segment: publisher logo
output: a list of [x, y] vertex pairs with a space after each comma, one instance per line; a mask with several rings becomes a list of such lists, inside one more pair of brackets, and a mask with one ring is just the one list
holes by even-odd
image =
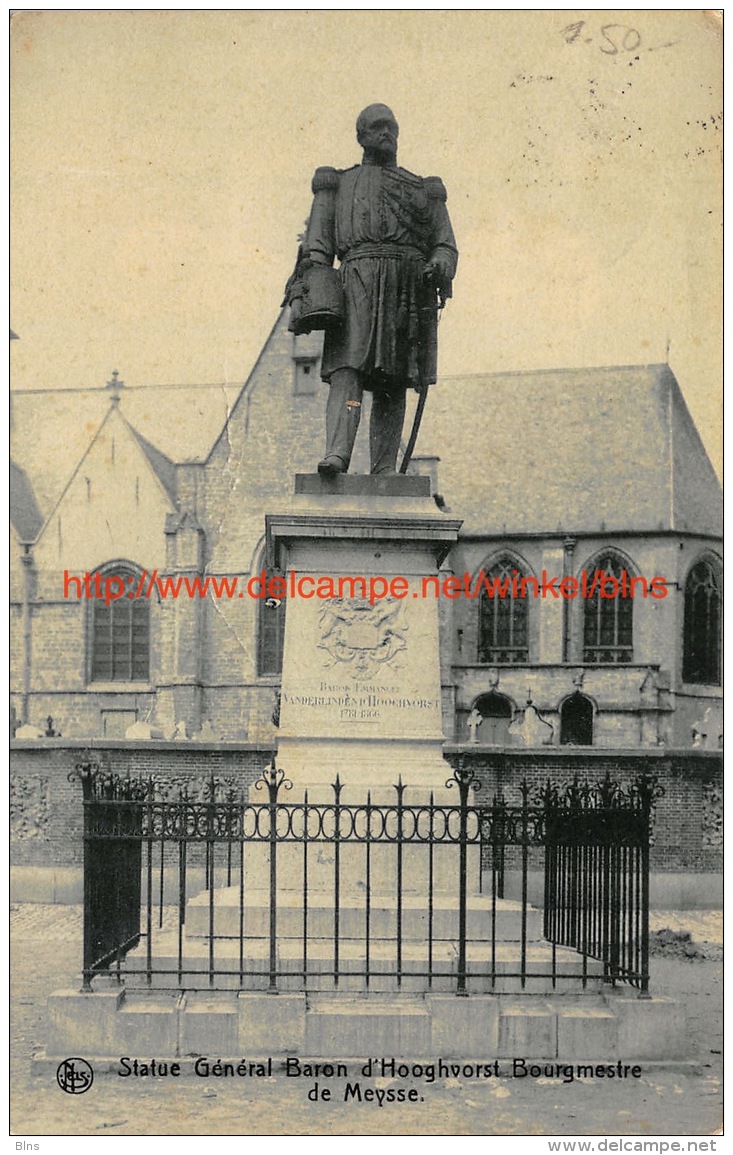
[[74, 1095], [82, 1094], [89, 1090], [93, 1082], [93, 1069], [87, 1061], [81, 1058], [73, 1057], [65, 1060], [59, 1064], [56, 1074], [57, 1083], [64, 1092]]

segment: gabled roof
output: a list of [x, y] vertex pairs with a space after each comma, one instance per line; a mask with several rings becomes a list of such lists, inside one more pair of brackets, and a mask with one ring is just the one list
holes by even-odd
[[439, 486], [453, 515], [464, 518], [463, 534], [586, 532], [655, 531], [674, 530], [719, 536], [722, 531], [722, 491], [671, 369], [666, 365], [652, 365], [489, 374], [441, 379], [430, 391], [416, 452], [440, 457]]
[[70, 479], [100, 426], [109, 408], [110, 398], [106, 391], [46, 390], [37, 392], [11, 391], [11, 450], [13, 458], [32, 481], [39, 508], [44, 519], [48, 516]]
[[175, 464], [205, 462], [242, 390], [243, 382], [200, 385], [162, 385], [123, 389], [121, 396], [120, 407], [126, 418], [142, 436]]
[[[44, 520], [53, 509], [108, 413], [111, 402], [110, 391], [102, 388], [94, 390], [80, 389], [17, 390], [11, 393], [11, 438], [13, 458], [32, 481], [38, 507]], [[175, 493], [174, 464], [205, 461], [242, 389], [242, 384], [223, 384], [176, 386], [124, 387], [120, 392], [119, 410], [135, 433], [154, 470], [171, 496]]]
[[35, 540], [43, 524], [43, 518], [39, 509], [32, 487], [24, 470], [11, 461], [10, 466], [9, 488], [10, 494], [10, 514], [11, 522], [21, 542], [31, 542]]
[[[722, 492], [672, 371], [666, 364], [488, 374], [443, 378], [431, 389], [416, 452], [440, 457], [439, 487], [452, 514], [464, 519], [463, 533], [478, 535], [678, 531], [721, 536]], [[33, 538], [65, 489], [110, 409], [109, 390], [16, 391], [12, 394], [15, 507], [24, 531]], [[118, 408], [171, 500], [175, 502], [175, 464], [204, 462], [225, 426], [243, 386], [223, 385], [123, 388]], [[361, 466], [365, 438], [353, 463]], [[269, 340], [259, 358], [267, 358]]]
[[57, 502], [49, 513], [37, 538], [34, 553], [39, 570], [52, 569], [62, 558], [70, 570], [90, 571], [109, 559], [135, 559], [144, 565], [161, 567], [165, 558], [165, 544], [162, 531], [166, 516], [176, 509], [175, 502], [161, 481], [137, 435], [114, 402], [76, 466]]

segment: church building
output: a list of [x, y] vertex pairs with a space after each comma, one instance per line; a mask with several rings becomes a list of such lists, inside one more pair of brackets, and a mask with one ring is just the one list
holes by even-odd
[[[609, 748], [720, 746], [721, 742], [721, 489], [670, 366], [658, 364], [444, 377], [431, 390], [411, 472], [429, 474], [436, 509], [463, 521], [457, 545], [442, 565], [453, 595], [440, 597], [443, 715], [446, 740], [488, 746], [569, 745]], [[319, 373], [320, 337], [290, 334], [282, 313], [245, 384], [128, 387], [116, 376], [98, 389], [17, 390], [12, 396], [11, 541], [11, 710], [16, 736], [59, 735], [69, 739], [201, 738], [275, 745], [277, 739], [277, 707], [287, 600], [251, 596], [267, 563], [264, 515], [289, 507], [295, 473], [313, 473], [322, 449], [326, 390]], [[366, 429], [361, 430], [352, 469], [367, 472]]]

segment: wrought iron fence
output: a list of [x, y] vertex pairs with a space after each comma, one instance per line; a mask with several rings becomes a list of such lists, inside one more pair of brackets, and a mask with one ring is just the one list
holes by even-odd
[[[254, 785], [266, 795], [261, 802], [213, 777], [203, 780], [196, 796], [185, 786], [172, 798], [163, 782], [119, 777], [88, 761], [69, 775], [81, 779], [84, 803], [84, 990], [97, 975], [113, 975], [120, 982], [184, 988], [341, 989], [453, 990], [458, 996], [481, 990], [557, 988], [567, 982], [626, 981], [646, 996], [649, 983], [649, 839], [653, 806], [659, 792], [654, 779], [644, 775], [625, 787], [609, 778], [594, 784], [574, 780], [568, 787], [519, 785], [518, 804], [497, 794], [488, 805], [472, 801], [472, 789], [480, 785], [461, 764], [445, 785], [456, 790], [455, 805], [434, 798], [408, 804], [401, 779], [394, 787], [394, 802], [348, 801], [338, 776], [329, 801], [283, 801], [292, 785], [274, 762]], [[544, 873], [544, 905], [539, 916], [527, 898], [530, 876], [535, 869]], [[516, 902], [503, 900], [506, 870], [519, 882]], [[197, 951], [186, 927], [195, 905]], [[541, 929], [536, 943], [533, 927], [539, 917]]]

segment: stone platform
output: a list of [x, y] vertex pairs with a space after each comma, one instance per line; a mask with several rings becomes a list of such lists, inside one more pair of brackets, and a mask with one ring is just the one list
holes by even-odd
[[442, 790], [452, 770], [441, 755], [444, 742], [439, 658], [437, 582], [440, 564], [457, 538], [461, 523], [439, 512], [430, 497], [426, 478], [338, 476], [332, 479], [299, 474], [288, 508], [266, 516], [267, 560], [285, 576], [288, 604], [283, 660], [277, 762], [297, 789], [330, 786], [337, 772], [352, 790], [390, 789], [400, 776], [412, 787]]
[[313, 474], [296, 474], [294, 480], [294, 491], [296, 495], [304, 494], [321, 498], [325, 497], [342, 496], [365, 498], [369, 500], [382, 497], [399, 498], [430, 498], [430, 479], [424, 476], [397, 474], [365, 475], [345, 473], [328, 476], [318, 473]]
[[471, 995], [465, 999], [449, 994], [347, 995], [235, 992], [128, 992], [122, 987], [89, 994], [61, 990], [49, 996], [45, 1058], [63, 1058], [71, 1054], [83, 1054], [96, 1067], [119, 1061], [120, 1054], [164, 1059], [206, 1054], [221, 1059], [300, 1056], [333, 1060], [383, 1055], [409, 1059], [512, 1059], [520, 1056], [529, 1061], [554, 1059], [604, 1062], [666, 1061], [685, 1058], [684, 1008], [672, 1000], [654, 998], [641, 1001], [634, 992], [617, 988], [580, 999], [571, 995]]
[[[95, 980], [95, 993], [58, 992], [50, 996], [46, 1058], [80, 1053], [106, 1065], [125, 1054], [175, 1059], [204, 1054], [222, 1059], [301, 1056], [334, 1060], [384, 1055], [408, 1059], [586, 1060], [605, 1063], [684, 1059], [686, 1041], [684, 1008], [669, 999], [641, 998], [633, 988], [604, 983], [602, 964], [589, 960], [586, 981], [581, 978], [582, 957], [574, 951], [555, 947], [541, 939], [541, 911], [528, 907], [525, 924], [525, 979], [521, 980], [522, 934], [520, 903], [500, 899], [492, 916], [490, 897], [473, 894], [468, 900], [466, 959], [469, 973], [465, 998], [457, 995], [456, 899], [436, 895], [432, 954], [433, 982], [428, 982], [425, 899], [408, 895], [403, 898], [403, 935], [400, 983], [396, 976], [395, 899], [375, 898], [370, 923], [369, 984], [365, 983], [364, 905], [348, 895], [340, 909], [339, 978], [334, 982], [332, 896], [310, 894], [306, 984], [303, 977], [302, 911], [297, 893], [284, 891], [278, 914], [277, 946], [278, 992], [267, 992], [269, 974], [268, 893], [249, 893], [243, 955], [244, 975], [240, 977], [239, 888], [225, 888], [214, 893], [214, 938], [209, 937], [210, 897], [205, 891], [188, 903], [183, 950], [184, 973], [178, 982], [178, 931], [153, 929], [152, 965], [159, 972], [146, 990], [147, 945], [143, 943], [125, 959], [122, 987], [112, 979]], [[217, 989], [207, 991], [212, 950]], [[493, 951], [487, 929], [493, 920], [496, 938]]]
[[[427, 943], [404, 942], [402, 949], [400, 980], [396, 976], [397, 962], [395, 942], [378, 941], [371, 944], [368, 982], [365, 976], [365, 951], [363, 939], [339, 939], [339, 978], [335, 982], [333, 940], [320, 939], [310, 943], [307, 955], [307, 979], [304, 983], [302, 946], [294, 938], [277, 945], [278, 991], [328, 992], [425, 994], [428, 990], [455, 994], [457, 982], [457, 949], [451, 942], [433, 943], [432, 966], [435, 973], [431, 982], [427, 976], [429, 961]], [[550, 944], [534, 944], [526, 948], [526, 977], [523, 983], [519, 975], [521, 963], [518, 944], [498, 943], [493, 953], [490, 944], [469, 943], [465, 954], [470, 974], [466, 981], [467, 993], [598, 993], [603, 981], [603, 965], [589, 959], [586, 989], [580, 976], [580, 958], [575, 952], [559, 947], [553, 952]], [[214, 953], [217, 988], [266, 991], [268, 986], [269, 942], [264, 937], [245, 940], [242, 978], [239, 973], [239, 941], [232, 939], [217, 940]], [[158, 937], [152, 961], [151, 987], [163, 990], [178, 982], [178, 957], [177, 936], [170, 933]], [[207, 941], [186, 942], [182, 987], [207, 987], [210, 952]], [[137, 990], [145, 982], [146, 960], [144, 947], [128, 957], [124, 971], [127, 983], [137, 982]]]

